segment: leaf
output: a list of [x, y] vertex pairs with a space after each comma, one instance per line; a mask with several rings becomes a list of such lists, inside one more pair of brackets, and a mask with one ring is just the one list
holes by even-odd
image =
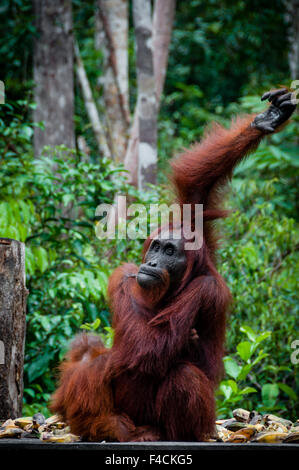
[[26, 249], [25, 253], [26, 253], [25, 257], [25, 261], [26, 273], [33, 275], [35, 270], [35, 258], [33, 254], [31, 249], [26, 247]]
[[42, 273], [47, 269], [48, 265], [48, 258], [47, 251], [42, 247], [35, 247], [34, 246], [33, 251], [35, 258], [35, 263], [36, 265]]
[[228, 357], [224, 359], [224, 365], [226, 373], [231, 377], [235, 379], [237, 378], [240, 372], [241, 368], [234, 359]]
[[255, 388], [251, 387], [246, 387], [239, 392], [243, 395], [248, 394], [255, 393], [258, 391]]
[[262, 398], [263, 402], [268, 408], [272, 408], [275, 404], [279, 394], [279, 388], [277, 384], [264, 384], [262, 388]]
[[278, 387], [291, 398], [296, 401], [298, 401], [298, 396], [294, 390], [289, 386], [283, 383], [277, 383]]
[[33, 129], [30, 127], [26, 125], [22, 126], [21, 130], [21, 134], [29, 141], [33, 134]]
[[256, 340], [258, 344], [259, 343], [260, 343], [266, 339], [270, 337], [271, 337], [271, 332], [267, 331], [269, 332], [265, 332], [258, 336]]
[[28, 224], [28, 223], [30, 219], [31, 214], [31, 210], [30, 206], [23, 201], [19, 201], [19, 206], [20, 204], [22, 218], [24, 222], [24, 224]]
[[254, 366], [260, 362], [260, 361], [269, 356], [269, 354], [267, 353], [259, 353], [258, 357], [252, 362], [252, 366]]
[[54, 353], [53, 352], [47, 352], [43, 354], [41, 353], [29, 366], [27, 371], [28, 375], [29, 382], [31, 383], [37, 378], [41, 376], [47, 371], [49, 364], [49, 363], [52, 358]]
[[107, 348], [111, 348], [113, 344], [114, 334], [114, 329], [111, 327], [104, 327], [104, 330], [106, 333], [102, 335], [101, 336], [104, 343]]
[[242, 367], [240, 372], [237, 378], [238, 381], [241, 381], [247, 378], [248, 373], [250, 372], [253, 366], [253, 364], [247, 364]]
[[224, 384], [221, 384], [219, 388], [219, 389], [227, 400], [230, 398], [233, 392], [233, 391], [231, 387]]
[[237, 347], [237, 351], [242, 360], [243, 360], [246, 362], [249, 360], [252, 354], [251, 343], [247, 341], [245, 341], [240, 343], [239, 343]]
[[40, 322], [45, 331], [47, 331], [47, 332], [51, 330], [51, 325], [50, 318], [46, 316], [40, 316]]
[[251, 341], [255, 342], [256, 338], [257, 338], [257, 334], [255, 333], [251, 327], [244, 325], [242, 327], [241, 325], [240, 331], [246, 334]]
[[226, 381], [226, 384], [231, 387], [232, 390], [235, 394], [238, 393], [238, 388], [237, 383], [233, 380], [230, 380]]
[[70, 202], [74, 201], [74, 195], [72, 194], [64, 194], [62, 198], [62, 200], [64, 207], [67, 207], [70, 203]]
[[33, 398], [35, 397], [35, 392], [34, 390], [30, 388], [26, 388], [25, 390], [24, 388], [24, 394], [27, 394]]
[[94, 303], [86, 302], [85, 307], [87, 313], [92, 320], [96, 320], [99, 312], [97, 307]]
[[97, 318], [92, 324], [92, 326], [93, 330], [97, 330], [101, 323], [101, 322], [100, 318]]
[[101, 325], [101, 321], [100, 318], [98, 318], [92, 323], [86, 323], [80, 326], [81, 329], [84, 329], [92, 331], [96, 331], [99, 327]]

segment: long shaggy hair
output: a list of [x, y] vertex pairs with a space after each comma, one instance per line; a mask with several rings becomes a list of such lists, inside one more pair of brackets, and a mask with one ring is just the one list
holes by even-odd
[[[243, 118], [238, 118], [228, 130], [216, 124], [204, 137], [202, 141], [172, 162], [172, 182], [175, 188], [179, 205], [191, 203], [194, 217], [196, 203], [202, 203], [204, 207], [203, 245], [199, 250], [186, 251], [187, 264], [185, 273], [179, 287], [172, 290], [166, 271], [159, 288], [144, 290], [136, 283], [137, 265], [126, 264], [116, 269], [110, 278], [108, 292], [115, 333], [112, 350], [105, 349], [99, 338], [83, 334], [76, 339], [61, 368], [60, 384], [52, 399], [52, 411], [58, 413], [70, 424], [72, 432], [91, 440], [141, 441], [146, 440], [204, 440], [213, 433], [215, 416], [214, 391], [221, 375], [225, 335], [226, 314], [230, 300], [230, 292], [215, 266], [215, 251], [218, 244], [213, 221], [227, 214], [220, 206], [220, 194], [224, 184], [231, 177], [234, 166], [260, 143], [263, 133], [249, 125], [255, 117], [251, 115]], [[152, 240], [150, 236], [144, 243], [143, 259]], [[197, 335], [195, 341], [191, 333], [195, 330]]]

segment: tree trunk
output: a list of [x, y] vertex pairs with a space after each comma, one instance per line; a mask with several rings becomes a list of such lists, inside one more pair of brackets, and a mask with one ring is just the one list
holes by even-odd
[[294, 80], [299, 79], [299, 0], [285, 0], [286, 12], [286, 20], [288, 24], [288, 31], [289, 51], [288, 56], [289, 60], [289, 64], [291, 75], [291, 79]]
[[79, 48], [77, 42], [75, 45], [76, 67], [76, 71], [79, 83], [81, 87], [86, 110], [98, 145], [99, 151], [100, 153], [109, 158], [111, 156], [109, 148], [107, 144], [105, 133], [100, 120], [96, 105], [93, 98], [91, 89], [90, 85], [80, 54]]
[[169, 48], [175, 12], [175, 8], [176, 0], [156, 0], [155, 3], [153, 23], [153, 36], [154, 58], [154, 65], [157, 101], [157, 108], [159, 108], [161, 97], [163, 91], [167, 69]]
[[137, 103], [136, 105], [133, 120], [130, 131], [130, 135], [124, 162], [124, 166], [128, 173], [127, 177], [129, 182], [138, 188], [138, 157], [139, 139], [139, 135], [138, 118]]
[[129, 104], [128, 97], [129, 93], [128, 78], [128, 0], [98, 0], [96, 15], [96, 31], [95, 44], [98, 49], [102, 49], [104, 54], [104, 72], [100, 81], [103, 86], [104, 93], [103, 94], [109, 134], [109, 141], [111, 153], [116, 161], [124, 161], [127, 144], [127, 135], [129, 123]]
[[21, 416], [22, 412], [23, 386], [23, 371], [24, 357], [26, 300], [27, 292], [25, 285], [25, 245], [18, 241], [2, 238], [0, 238], [0, 420]]
[[63, 144], [70, 148], [74, 148], [75, 143], [73, 117], [74, 111], [73, 68], [73, 48], [72, 11], [71, 0], [33, 0], [34, 6], [37, 35], [34, 46], [34, 63], [35, 101], [37, 105], [34, 114], [34, 122], [44, 121], [45, 129], [35, 128], [34, 135], [35, 156], [39, 157], [45, 145], [53, 146]]
[[157, 112], [155, 88], [154, 66], [152, 38], [151, 4], [150, 0], [133, 0], [133, 13], [136, 42], [136, 59], [138, 94], [137, 107], [139, 134], [138, 157], [138, 184], [140, 190], [147, 190], [147, 183], [156, 184], [157, 166]]
[[[154, 62], [155, 83], [156, 93], [156, 100], [157, 114], [159, 109], [164, 85], [167, 67], [172, 28], [175, 11], [175, 0], [156, 0], [155, 3], [153, 25]], [[133, 116], [134, 117], [130, 132], [130, 136], [124, 163], [126, 169], [129, 175], [129, 181], [136, 186], [138, 185], [138, 154], [139, 142], [138, 117], [137, 105]]]

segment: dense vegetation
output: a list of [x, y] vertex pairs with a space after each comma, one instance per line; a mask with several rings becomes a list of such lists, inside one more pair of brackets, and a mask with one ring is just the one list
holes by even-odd
[[[6, 86], [6, 105], [1, 105], [0, 136], [0, 234], [26, 242], [27, 283], [30, 293], [28, 304], [25, 377], [25, 414], [38, 410], [45, 411], [46, 404], [55, 385], [54, 371], [66, 348], [68, 342], [82, 325], [102, 334], [109, 346], [112, 338], [106, 295], [107, 280], [112, 268], [127, 259], [137, 262], [140, 258], [141, 242], [112, 241], [104, 243], [95, 237], [95, 209], [99, 203], [112, 201], [115, 193], [120, 190], [143, 202], [168, 198], [164, 187], [168, 159], [178, 151], [200, 137], [205, 124], [215, 119], [227, 125], [232, 115], [242, 111], [255, 111], [262, 109], [258, 96], [266, 89], [280, 83], [289, 84], [286, 35], [281, 2], [202, 1], [179, 2], [171, 50], [168, 75], [159, 124], [160, 188], [142, 195], [127, 185], [121, 176], [109, 177], [120, 170], [97, 155], [79, 91], [76, 97], [76, 127], [85, 136], [92, 151], [91, 159], [62, 147], [46, 150], [43, 158], [35, 162], [32, 147], [33, 124], [31, 118], [33, 85], [31, 76], [33, 27], [31, 20], [31, 3], [27, 0], [4, 1], [0, 12], [5, 19], [0, 58]], [[231, 288], [234, 300], [230, 315], [227, 339], [226, 376], [220, 387], [218, 396], [219, 414], [225, 416], [234, 405], [265, 410], [275, 410], [291, 417], [298, 414], [299, 375], [297, 366], [291, 363], [291, 344], [299, 333], [297, 280], [299, 276], [299, 206], [299, 165], [296, 146], [299, 137], [297, 119], [282, 133], [268, 138], [255, 154], [238, 167], [227, 204], [234, 211], [220, 226], [223, 239], [219, 255], [219, 268]], [[100, 74], [101, 58], [93, 49], [93, 9], [87, 4], [75, 2], [75, 30], [79, 36], [86, 68], [92, 83], [96, 78], [96, 69]], [[134, 49], [132, 40], [130, 61], [134, 62]], [[54, 160], [57, 169], [53, 173], [50, 163]]]

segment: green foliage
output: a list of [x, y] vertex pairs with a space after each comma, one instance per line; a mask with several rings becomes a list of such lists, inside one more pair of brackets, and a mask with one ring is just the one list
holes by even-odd
[[32, 416], [36, 413], [41, 412], [45, 417], [49, 417], [51, 414], [48, 408], [48, 403], [50, 399], [50, 395], [51, 395], [48, 391], [44, 392], [40, 384], [36, 383], [29, 387], [24, 389], [23, 410], [23, 416]]
[[[286, 24], [283, 16], [284, 6], [282, 0], [253, 0], [249, 2], [224, 0], [212, 0], [204, 2], [200, 0], [192, 0], [187, 3], [178, 1], [169, 64], [166, 96], [183, 86], [192, 86], [196, 84], [204, 94], [204, 109], [214, 108], [219, 105], [225, 105], [237, 99], [245, 91], [250, 90], [258, 84], [263, 86], [270, 81], [277, 84], [288, 78]], [[193, 108], [191, 100], [199, 96], [194, 96], [190, 100], [186, 96], [182, 98], [183, 109], [182, 114]], [[171, 111], [178, 111], [178, 107], [174, 106]]]
[[[271, 202], [279, 213], [299, 219], [299, 165], [298, 150], [299, 128], [298, 124], [299, 120], [298, 114], [292, 117], [292, 122], [282, 132], [269, 136], [262, 141], [255, 153], [253, 158], [246, 159], [236, 170], [234, 180], [234, 184], [241, 184], [245, 177], [256, 181], [256, 184], [267, 184], [270, 179], [273, 190], [268, 186], [269, 197], [271, 195]], [[264, 103], [260, 101], [260, 96], [253, 95], [244, 97], [239, 100], [240, 106], [236, 104], [231, 104], [228, 108], [228, 112], [238, 113], [244, 111], [248, 113], [252, 113], [261, 112], [265, 107]], [[248, 200], [248, 206], [252, 206]]]
[[[117, 260], [110, 260], [107, 252], [109, 248], [95, 237], [95, 209], [101, 202], [112, 203], [115, 192], [122, 190], [123, 178], [118, 178], [118, 182], [112, 181], [111, 176], [122, 170], [112, 166], [110, 162], [104, 159], [98, 164], [88, 162], [62, 146], [52, 150], [46, 148], [43, 158], [34, 161], [31, 151], [32, 126], [23, 119], [25, 103], [19, 103], [15, 106], [5, 105], [6, 110], [5, 121], [0, 121], [0, 148], [1, 152], [0, 167], [1, 194], [0, 199], [0, 224], [1, 236], [14, 238], [26, 243], [26, 261], [27, 283], [30, 294], [28, 301], [26, 350], [25, 361], [25, 403], [30, 407], [34, 399], [44, 403], [54, 387], [53, 371], [61, 359], [69, 341], [83, 322], [92, 322], [101, 320], [101, 334], [107, 345], [111, 344], [112, 338], [106, 299], [107, 280], [111, 271]], [[135, 251], [140, 246], [135, 242]], [[125, 252], [120, 255], [120, 262]]]
[[[245, 179], [242, 184], [239, 180], [233, 184], [234, 192], [229, 205], [236, 208], [235, 212], [221, 224], [224, 239], [219, 254], [219, 267], [231, 290], [234, 299], [228, 324], [228, 351], [235, 351], [237, 345], [237, 354], [246, 363], [252, 352], [250, 341], [258, 341], [250, 327], [242, 328], [250, 340], [243, 342], [240, 335], [240, 327], [245, 323], [257, 331], [271, 330], [271, 339], [265, 345], [265, 357], [256, 370], [255, 381], [263, 392], [262, 396], [264, 409], [270, 409], [274, 402], [275, 392], [279, 398], [275, 403], [275, 409], [288, 409], [289, 415], [298, 413], [298, 405], [294, 397], [299, 388], [297, 366], [291, 364], [291, 344], [298, 330], [298, 292], [296, 287], [299, 274], [298, 249], [299, 245], [299, 229], [295, 221], [278, 211], [274, 202], [277, 195], [276, 182], [258, 183]], [[251, 407], [259, 408], [260, 396], [255, 394], [251, 399]], [[270, 391], [273, 398], [264, 401], [264, 397], [270, 397]], [[262, 388], [270, 382], [273, 387]], [[278, 383], [283, 383], [282, 388]]]
[[282, 83], [289, 86], [291, 82], [287, 56], [288, 46], [283, 0], [253, 0], [249, 2], [224, 0], [210, 1], [193, 0], [188, 2], [177, 2], [174, 28], [172, 38], [165, 90], [161, 108], [159, 128], [160, 168], [164, 171], [170, 155], [200, 139], [205, 125], [216, 119], [222, 123], [241, 110], [238, 105], [229, 106], [241, 97], [254, 93], [260, 95], [269, 88], [274, 88]]
[[[266, 339], [268, 344], [272, 336], [270, 331], [258, 334], [249, 326], [244, 325], [240, 328], [240, 332], [247, 334], [248, 340], [242, 341], [236, 346], [236, 354], [224, 357], [224, 365], [227, 378], [220, 383], [217, 395], [218, 414], [221, 419], [233, 414], [231, 413], [234, 408], [242, 407], [250, 410], [255, 409], [260, 412], [282, 411], [281, 400], [288, 397], [292, 405], [296, 404], [298, 397], [295, 391], [290, 387], [284, 383], [277, 382], [272, 378], [272, 382], [266, 382], [268, 377], [264, 377], [265, 383], [261, 382], [260, 368], [265, 367], [269, 354], [265, 350], [260, 348]], [[284, 372], [290, 368], [281, 368]], [[267, 381], [271, 380], [270, 374]]]
[[[105, 326], [99, 336], [103, 342], [105, 346], [105, 347], [110, 348], [112, 347], [114, 335], [114, 331], [113, 328], [109, 326]], [[82, 325], [81, 324], [81, 329], [87, 330], [89, 332], [96, 333], [100, 326], [101, 326], [101, 322], [100, 318], [97, 318], [94, 322], [90, 323], [86, 323]]]
[[0, 60], [1, 78], [5, 83], [6, 95], [11, 99], [15, 100], [20, 99], [24, 99], [24, 92], [31, 91], [32, 85], [32, 61], [33, 39], [36, 31], [35, 30], [32, 7], [33, 2], [30, 0], [2, 0], [0, 8], [0, 18], [2, 39], [0, 46]]
[[98, 333], [106, 346], [111, 347], [113, 339], [113, 332], [110, 326], [110, 313], [107, 306], [107, 282], [112, 269], [123, 261], [136, 261], [140, 256], [142, 240], [97, 240], [95, 231], [97, 222], [95, 214], [97, 206], [102, 203], [112, 203], [116, 193], [127, 194], [129, 199], [148, 204], [158, 202], [161, 191], [148, 191], [141, 200], [139, 192], [125, 183], [123, 176], [118, 175], [124, 168], [113, 166], [106, 158], [97, 163], [86, 162], [85, 157], [62, 146], [53, 149], [45, 148], [44, 155], [36, 161], [31, 152], [32, 125], [24, 118], [28, 104], [22, 101], [14, 105], [6, 104], [5, 121], [0, 119], [0, 179], [1, 183], [0, 204], [0, 224], [1, 236], [14, 238], [26, 243], [26, 262], [27, 286], [30, 292], [28, 300], [26, 349], [25, 354], [25, 412], [38, 411], [48, 399], [55, 386], [54, 373], [66, 350], [70, 339], [74, 336], [82, 324], [84, 329]]
[[[221, 417], [227, 417], [231, 412], [233, 408], [245, 406], [246, 400], [248, 401], [247, 395], [257, 392], [256, 388], [247, 385], [249, 376], [251, 382], [255, 383], [255, 377], [250, 375], [257, 364], [264, 360], [268, 355], [263, 349], [259, 349], [262, 342], [266, 339], [271, 336], [271, 332], [266, 332], [258, 336], [249, 326], [243, 326], [239, 330], [247, 334], [249, 341], [242, 341], [237, 346], [237, 350], [236, 357], [226, 356], [224, 360], [225, 371], [229, 379], [221, 381], [218, 392], [218, 412]], [[268, 384], [263, 387], [271, 387], [273, 384]]]

